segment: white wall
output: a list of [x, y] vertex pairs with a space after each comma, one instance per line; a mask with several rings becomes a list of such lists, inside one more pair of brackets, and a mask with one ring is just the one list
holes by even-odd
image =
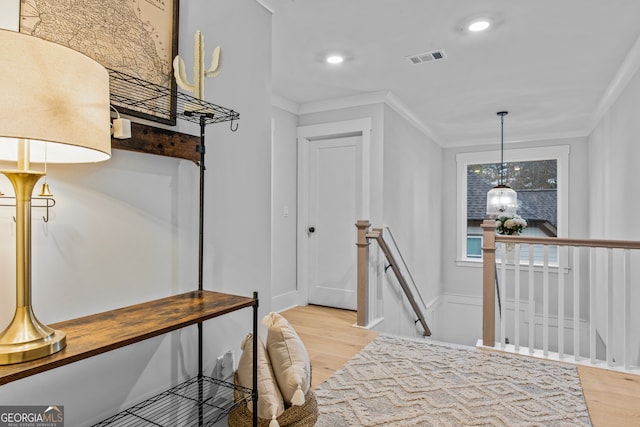
[[640, 159], [640, 146], [637, 141], [640, 130], [640, 122], [637, 117], [637, 111], [640, 104], [640, 73], [637, 72], [617, 101], [605, 115], [589, 137], [589, 171], [588, 182], [591, 189], [589, 230], [592, 238], [601, 238], [635, 240], [640, 240], [640, 222], [626, 219], [635, 218], [640, 208], [640, 195], [637, 189], [636, 176]]
[[[50, 166], [48, 179], [57, 202], [48, 225], [34, 218], [33, 235], [34, 308], [41, 321], [50, 323], [187, 291], [197, 288], [198, 196], [198, 168], [192, 162], [124, 151], [114, 150], [112, 159], [98, 165]], [[190, 73], [193, 60], [193, 33], [202, 29], [208, 56], [218, 43], [223, 49], [223, 70], [219, 77], [206, 80], [206, 99], [240, 112], [239, 131], [233, 134], [226, 123], [207, 127], [204, 288], [247, 296], [254, 290], [260, 291], [261, 316], [270, 310], [271, 216], [270, 121], [271, 15], [254, 0], [191, 0], [181, 2], [179, 49]], [[88, 425], [197, 372], [195, 326], [0, 387], [0, 401], [4, 404], [64, 405], [67, 425]], [[205, 323], [205, 372], [210, 372], [216, 356], [231, 348], [238, 358], [240, 341], [251, 328], [251, 309]], [[0, 208], [0, 323], [5, 324], [13, 311], [15, 271], [15, 235], [11, 208]], [[189, 124], [179, 123], [178, 130], [198, 135], [198, 130]], [[10, 185], [2, 177], [0, 187], [7, 193]]]
[[296, 305], [298, 301], [297, 288], [297, 247], [296, 240], [297, 218], [297, 115], [273, 106], [272, 180], [272, 310], [281, 311]]
[[[435, 300], [441, 294], [441, 231], [441, 206], [442, 148], [389, 107], [385, 105], [384, 114], [384, 148], [383, 223], [389, 226], [425, 303]], [[388, 279], [382, 289], [383, 295], [382, 300], [385, 322], [375, 329], [411, 336], [417, 331], [414, 322], [417, 318], [400, 289], [392, 271], [388, 270], [385, 275]], [[420, 295], [415, 295], [416, 300], [420, 303]], [[418, 327], [418, 333], [422, 333], [422, 328]]]
[[[637, 117], [637, 112], [640, 105], [640, 72], [636, 72], [619, 97], [595, 128], [589, 138], [589, 166], [588, 185], [591, 190], [589, 232], [590, 238], [598, 238], [632, 240], [640, 240], [640, 225], [637, 220], [637, 213], [640, 208], [640, 193], [637, 188], [636, 176], [640, 159], [640, 146], [637, 141], [640, 130], [640, 122]], [[640, 288], [633, 282], [631, 293], [631, 325], [640, 325], [640, 311], [632, 309], [640, 304]], [[614, 339], [618, 342], [622, 342], [622, 311], [618, 309], [614, 315]], [[634, 332], [630, 346], [631, 354], [636, 364], [640, 359], [640, 336]], [[614, 289], [614, 299], [616, 307], [620, 307], [622, 289], [619, 282]], [[601, 335], [606, 333], [605, 320], [601, 315], [598, 325]], [[632, 263], [632, 278], [640, 275], [640, 265]], [[606, 290], [599, 286], [600, 295], [606, 295]], [[621, 345], [613, 350], [619, 354], [622, 350]]]
[[18, 31], [19, 27], [19, 18], [20, 2], [17, 0], [2, 0], [0, 3], [0, 28], [9, 29], [9, 30]]
[[384, 124], [384, 223], [390, 227], [400, 246], [417, 282], [422, 288], [423, 297], [429, 301], [440, 295], [440, 278], [441, 214], [440, 201], [442, 197], [442, 148], [409, 123], [392, 109], [388, 105], [385, 109]]

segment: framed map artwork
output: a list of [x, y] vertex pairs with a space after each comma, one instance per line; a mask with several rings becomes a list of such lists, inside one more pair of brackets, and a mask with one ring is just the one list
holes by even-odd
[[[166, 96], [158, 97], [158, 109], [136, 108], [132, 106], [143, 94], [129, 93], [117, 95], [135, 102], [124, 104], [111, 100], [119, 112], [165, 124], [175, 125], [176, 99], [175, 95], [176, 85], [172, 68], [173, 59], [177, 54], [179, 0], [20, 0], [20, 31], [67, 46], [92, 58], [105, 67], [166, 88]], [[111, 87], [113, 92], [119, 89]]]

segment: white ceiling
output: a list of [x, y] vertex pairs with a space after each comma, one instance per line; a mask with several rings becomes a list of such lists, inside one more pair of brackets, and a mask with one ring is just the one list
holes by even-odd
[[[443, 146], [467, 145], [499, 141], [500, 129], [496, 111], [507, 110], [511, 113], [505, 118], [505, 142], [587, 135], [603, 107], [611, 101], [640, 64], [640, 0], [259, 0], [273, 9], [273, 92], [301, 107], [330, 99], [386, 93], [416, 119], [421, 128]], [[491, 31], [473, 35], [460, 29], [465, 20], [481, 14], [490, 15], [496, 22]], [[447, 59], [412, 66], [406, 56], [443, 48]], [[343, 64], [332, 66], [323, 61], [324, 54], [336, 51], [348, 56]]]

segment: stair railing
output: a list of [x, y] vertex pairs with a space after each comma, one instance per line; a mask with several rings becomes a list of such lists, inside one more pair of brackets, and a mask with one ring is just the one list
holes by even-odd
[[[597, 240], [495, 235], [495, 221], [485, 220], [483, 225], [483, 336], [479, 345], [503, 351], [628, 372], [638, 373], [640, 356], [637, 317], [633, 308], [640, 299], [638, 293], [640, 241]], [[495, 312], [496, 277], [499, 277], [499, 289], [502, 300], [499, 317]], [[496, 249], [502, 258], [496, 264]], [[514, 260], [509, 260], [508, 252], [514, 253]]]
[[[423, 336], [431, 336], [431, 332], [428, 326], [423, 313], [415, 298], [412, 290], [388, 244], [383, 236], [383, 230], [380, 228], [374, 228], [369, 231], [370, 224], [368, 220], [359, 220], [356, 225], [358, 232], [357, 244], [358, 248], [358, 316], [357, 320], [359, 326], [366, 326], [368, 315], [368, 298], [369, 244], [369, 240], [375, 240], [385, 256], [387, 260], [388, 264], [385, 270], [391, 268], [395, 275], [403, 291], [417, 318], [416, 323], [419, 321], [424, 331]], [[389, 228], [386, 227], [399, 256], [418, 296], [424, 305], [425, 305], [409, 270]]]

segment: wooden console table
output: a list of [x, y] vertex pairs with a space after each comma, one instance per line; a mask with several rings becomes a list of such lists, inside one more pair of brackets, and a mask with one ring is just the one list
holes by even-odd
[[[21, 379], [129, 345], [185, 327], [199, 323], [243, 308], [254, 307], [253, 326], [257, 330], [257, 312], [258, 302], [257, 295], [251, 298], [203, 290], [199, 290], [83, 317], [50, 325], [53, 329], [62, 330], [67, 334], [67, 345], [63, 350], [50, 356], [24, 363], [0, 366], [0, 385]], [[258, 335], [254, 329], [254, 338]], [[255, 388], [253, 398], [255, 399]]]

